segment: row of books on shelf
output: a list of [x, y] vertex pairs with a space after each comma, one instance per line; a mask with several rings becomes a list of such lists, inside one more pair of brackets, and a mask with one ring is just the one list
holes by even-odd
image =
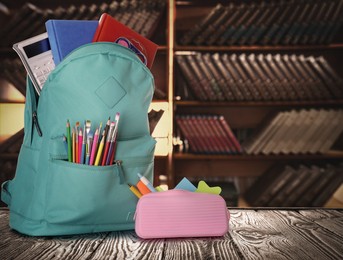
[[243, 144], [245, 153], [250, 154], [262, 154], [266, 155], [277, 154], [318, 154], [327, 153], [339, 138], [343, 131], [343, 109], [327, 109], [302, 109], [300, 110], [295, 110], [279, 112], [266, 124], [248, 141]]
[[246, 200], [251, 206], [272, 207], [319, 207], [323, 206], [343, 182], [343, 164], [333, 165], [335, 164], [319, 165], [312, 164], [307, 165], [302, 164], [298, 165], [288, 165], [274, 166], [258, 178], [245, 193], [244, 196]]
[[124, 1], [117, 0], [108, 2], [96, 2], [89, 4], [63, 6], [59, 6], [54, 9], [46, 8], [41, 8], [31, 3], [27, 3], [18, 10], [5, 14], [6, 22], [3, 27], [0, 34], [1, 41], [0, 46], [5, 47], [11, 47], [13, 43], [21, 41], [44, 32], [45, 30], [45, 22], [50, 19], [67, 20], [98, 20], [103, 13], [107, 13], [120, 22], [124, 24], [143, 36], [147, 38], [151, 38], [164, 11], [166, 3], [164, 0], [146, 0], [142, 1], [134, 0], [128, 0]]
[[219, 115], [177, 115], [175, 119], [178, 130], [180, 130], [183, 141], [183, 152], [188, 152], [200, 154], [204, 153], [207, 154], [235, 154], [242, 153], [242, 148], [229, 125], [223, 116]]
[[179, 80], [177, 93], [182, 99], [189, 100], [193, 99], [203, 101], [285, 101], [326, 100], [343, 98], [343, 80], [327, 61], [323, 56], [314, 56], [279, 54], [249, 54], [205, 53], [195, 52], [187, 53], [177, 53], [176, 58], [182, 76]]
[[[260, 155], [278, 155], [323, 154], [327, 153], [337, 142], [342, 135], [343, 131], [343, 109], [299, 109], [301, 110], [280, 111], [259, 128], [252, 131], [244, 131], [247, 129], [232, 129], [230, 125], [226, 120], [223, 115], [177, 115], [175, 118], [177, 128], [176, 133], [176, 139], [182, 140], [182, 147], [179, 147], [179, 151], [198, 154], [237, 154]], [[243, 130], [243, 138], [238, 136]]]
[[182, 35], [179, 42], [182, 45], [289, 45], [312, 44], [329, 44], [334, 40], [342, 25], [342, 20], [343, 0], [292, 0], [290, 1], [254, 1], [230, 3], [229, 6], [217, 5], [193, 27]]

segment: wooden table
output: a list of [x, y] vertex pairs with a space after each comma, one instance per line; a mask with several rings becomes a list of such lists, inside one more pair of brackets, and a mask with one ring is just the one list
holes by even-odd
[[8, 226], [8, 210], [3, 208], [0, 212], [0, 259], [118, 259], [234, 259], [343, 259], [343, 210], [323, 209], [282, 209], [278, 210], [268, 209], [231, 209], [230, 230], [224, 237], [218, 238], [172, 239], [146, 240], [140, 240], [133, 231], [123, 232], [108, 232], [75, 236], [55, 237], [28, 237], [11, 230]]

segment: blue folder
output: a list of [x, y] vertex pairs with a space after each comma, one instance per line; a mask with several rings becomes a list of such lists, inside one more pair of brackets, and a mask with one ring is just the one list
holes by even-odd
[[91, 43], [93, 39], [94, 34], [98, 26], [98, 20], [91, 21], [87, 20], [48, 20], [45, 24], [48, 35], [52, 53], [54, 60], [55, 65], [59, 64], [70, 52], [84, 44]]

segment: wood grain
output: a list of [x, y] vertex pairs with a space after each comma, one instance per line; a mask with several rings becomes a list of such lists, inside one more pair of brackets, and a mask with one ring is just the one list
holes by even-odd
[[8, 225], [8, 210], [0, 209], [0, 260], [16, 259], [150, 259], [258, 259], [342, 259], [343, 251], [343, 210], [304, 209], [294, 210], [248, 209], [230, 209], [231, 216], [230, 221], [230, 230], [224, 237], [212, 238], [159, 239], [145, 240], [138, 238], [134, 231], [116, 232], [108, 232], [70, 236], [48, 237], [31, 237], [20, 234], [10, 229]]

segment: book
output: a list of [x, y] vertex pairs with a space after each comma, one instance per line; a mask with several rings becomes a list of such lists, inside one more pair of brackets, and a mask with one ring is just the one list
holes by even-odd
[[128, 39], [140, 52], [144, 54], [147, 60], [147, 68], [151, 69], [154, 61], [158, 46], [158, 45], [154, 43], [148, 39], [142, 36], [119, 22], [108, 14], [104, 12], [99, 20], [99, 24], [97, 28], [93, 38], [93, 42], [97, 42], [101, 41], [108, 42], [114, 42], [120, 37], [124, 37]]
[[247, 64], [250, 66], [256, 76], [259, 80], [259, 82], [267, 92], [268, 93], [271, 100], [281, 100], [281, 97], [279, 91], [275, 85], [269, 77], [268, 73], [264, 73], [262, 70], [261, 66], [257, 63], [255, 53], [251, 53], [246, 59]]
[[193, 73], [193, 77], [195, 77], [198, 83], [199, 88], [201, 88], [205, 94], [206, 96], [206, 100], [208, 100], [212, 101], [216, 100], [216, 95], [214, 91], [210, 85], [208, 80], [203, 74], [200, 70], [199, 65], [197, 61], [195, 56], [200, 55], [197, 53], [189, 55], [188, 56], [187, 54], [186, 59], [188, 63], [192, 69]]
[[206, 83], [212, 91], [211, 91], [213, 94], [213, 98], [211, 100], [219, 101], [223, 101], [224, 100], [224, 96], [222, 91], [218, 83], [216, 82], [214, 77], [211, 73], [207, 65], [203, 60], [202, 54], [192, 56], [194, 57], [200, 71], [203, 76], [204, 76]]
[[218, 70], [222, 78], [225, 79], [226, 85], [228, 87], [229, 91], [234, 98], [235, 100], [240, 101], [245, 99], [245, 98], [242, 93], [242, 90], [238, 87], [231, 74], [228, 70], [226, 64], [222, 61], [221, 56], [217, 53], [212, 55], [212, 59], [214, 62], [214, 64]]
[[67, 55], [75, 49], [85, 44], [92, 42], [95, 32], [98, 26], [98, 21], [74, 20], [48, 20], [45, 25], [48, 35], [52, 53], [54, 59], [55, 65], [59, 64]]
[[186, 55], [176, 55], [176, 59], [177, 63], [179, 66], [182, 73], [194, 95], [198, 100], [204, 100], [202, 101], [208, 100], [208, 98], [203, 88], [199, 87], [199, 83], [198, 82], [195, 78], [192, 69], [186, 60]]
[[277, 193], [283, 186], [287, 185], [288, 181], [292, 178], [296, 171], [291, 166], [285, 165], [287, 166], [281, 165], [277, 165], [271, 167], [264, 173], [260, 176], [257, 179], [245, 193], [244, 196], [246, 200], [250, 205], [255, 206], [267, 206], [268, 204], [274, 197]]
[[324, 204], [340, 186], [343, 182], [343, 169], [341, 164], [339, 167], [334, 167], [333, 171], [335, 171], [333, 175], [326, 184], [320, 192], [319, 192], [311, 203], [311, 206], [316, 207], [320, 207], [324, 205]]
[[219, 87], [222, 93], [223, 101], [224, 99], [230, 101], [236, 100], [231, 90], [228, 86], [229, 84], [225, 79], [225, 78], [221, 76], [217, 68], [215, 67], [214, 62], [214, 61], [209, 53], [205, 53], [207, 54], [202, 55], [202, 57], [209, 70], [213, 77], [213, 79]]
[[288, 179], [287, 184], [282, 187], [277, 194], [269, 203], [268, 205], [271, 206], [278, 207], [282, 206], [283, 207], [288, 207], [293, 206], [294, 201], [293, 196], [292, 196], [301, 185], [304, 180], [309, 177], [309, 172], [307, 167], [301, 164], [298, 168], [294, 167], [293, 166], [294, 171], [292, 177]]

